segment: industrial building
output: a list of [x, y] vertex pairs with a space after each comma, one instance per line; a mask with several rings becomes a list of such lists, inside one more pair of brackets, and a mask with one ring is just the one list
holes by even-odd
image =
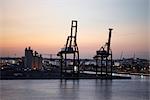
[[24, 61], [24, 65], [25, 69], [36, 70], [41, 70], [42, 68], [42, 55], [37, 53], [36, 51], [32, 52], [34, 51], [29, 47], [30, 48], [25, 48], [25, 54]]

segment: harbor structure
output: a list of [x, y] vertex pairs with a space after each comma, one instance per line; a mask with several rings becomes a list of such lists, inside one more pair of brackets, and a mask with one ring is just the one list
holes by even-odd
[[42, 56], [40, 53], [39, 55], [37, 51], [32, 52], [34, 51], [29, 47], [30, 48], [25, 48], [25, 52], [24, 63], [25, 65], [23, 66], [27, 69], [36, 70], [41, 70], [42, 68]]
[[96, 63], [96, 77], [98, 77], [98, 73], [100, 70], [101, 74], [100, 76], [103, 77], [103, 76], [107, 78], [107, 77], [112, 76], [112, 68], [113, 64], [112, 55], [112, 51], [110, 46], [111, 44], [111, 38], [112, 30], [114, 29], [109, 28], [109, 33], [108, 42], [105, 42], [107, 43], [103, 46], [97, 51], [96, 50], [96, 54], [93, 58], [95, 59]]
[[61, 69], [60, 73], [61, 72], [60, 74], [62, 78], [68, 77], [67, 76], [68, 71], [70, 74], [71, 72], [71, 76], [74, 77], [79, 77], [80, 72], [79, 63], [79, 51], [77, 43], [77, 22], [76, 20], [72, 20], [71, 27], [71, 34], [72, 35], [68, 36], [65, 47], [60, 50], [62, 51], [59, 51], [57, 55], [60, 56], [60, 71]]

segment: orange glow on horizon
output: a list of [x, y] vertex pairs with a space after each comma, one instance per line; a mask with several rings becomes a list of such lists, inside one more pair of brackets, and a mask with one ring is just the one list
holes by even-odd
[[[148, 4], [143, 0], [136, 2], [136, 0], [130, 1], [132, 0], [126, 0], [126, 2], [118, 1], [112, 1], [102, 0], [98, 0], [86, 1], [87, 5], [85, 5], [85, 1], [79, 0], [63, 1], [51, 0], [44, 1], [40, 0], [40, 1], [30, 0], [9, 0], [9, 3], [7, 0], [3, 0], [0, 4], [0, 12], [2, 12], [2, 16], [0, 16], [0, 56], [14, 55], [15, 52], [19, 56], [24, 55], [24, 49], [29, 46], [40, 53], [56, 53], [65, 45], [67, 37], [70, 33], [71, 20], [76, 19], [78, 22], [78, 26], [77, 41], [79, 48], [81, 57], [87, 56], [88, 57], [92, 57], [98, 49], [106, 43], [108, 38], [108, 28], [113, 28], [112, 35], [112, 42], [111, 47], [114, 51], [115, 55], [120, 55], [120, 52], [123, 51], [129, 54], [132, 52], [147, 52], [143, 55], [148, 55], [149, 49], [148, 22], [147, 12]], [[126, 3], [126, 5], [123, 4]]]

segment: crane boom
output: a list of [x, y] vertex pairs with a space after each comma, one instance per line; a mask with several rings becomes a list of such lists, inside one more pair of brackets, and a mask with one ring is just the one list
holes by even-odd
[[111, 34], [113, 29], [110, 28], [109, 31], [109, 35], [107, 45], [107, 53], [109, 53], [111, 41]]

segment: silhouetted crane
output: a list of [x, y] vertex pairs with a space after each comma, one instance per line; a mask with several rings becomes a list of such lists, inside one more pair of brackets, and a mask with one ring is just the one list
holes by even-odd
[[[76, 40], [78, 39], [76, 39], [77, 35], [77, 22], [76, 20], [72, 20], [71, 27], [71, 34], [72, 35], [68, 36], [65, 47], [61, 49], [60, 53], [59, 51], [57, 55], [60, 56], [61, 60], [60, 62], [61, 64], [60, 63], [61, 71], [61, 77], [62, 77], [66, 76], [64, 75], [67, 74], [67, 69], [70, 69], [67, 67], [71, 67], [72, 76], [75, 77], [76, 75], [79, 76], [79, 71], [80, 73], [79, 66], [79, 52]], [[68, 53], [69, 55], [72, 54], [73, 54], [73, 58], [69, 59], [72, 61], [73, 61], [73, 62], [72, 66], [68, 66], [67, 63], [68, 59], [67, 58]]]
[[106, 71], [105, 69], [105, 74], [107, 77], [108, 73], [108, 63], [110, 60], [110, 68], [111, 72], [110, 72], [112, 76], [112, 52], [110, 48], [111, 40], [111, 34], [113, 29], [110, 28], [109, 31], [108, 43], [107, 41], [106, 44], [103, 46], [97, 51], [96, 52], [96, 56], [94, 56], [94, 58], [96, 61], [96, 77], [97, 75], [99, 65], [99, 61], [100, 61], [101, 73], [101, 77], [103, 73], [103, 67], [105, 67]]

